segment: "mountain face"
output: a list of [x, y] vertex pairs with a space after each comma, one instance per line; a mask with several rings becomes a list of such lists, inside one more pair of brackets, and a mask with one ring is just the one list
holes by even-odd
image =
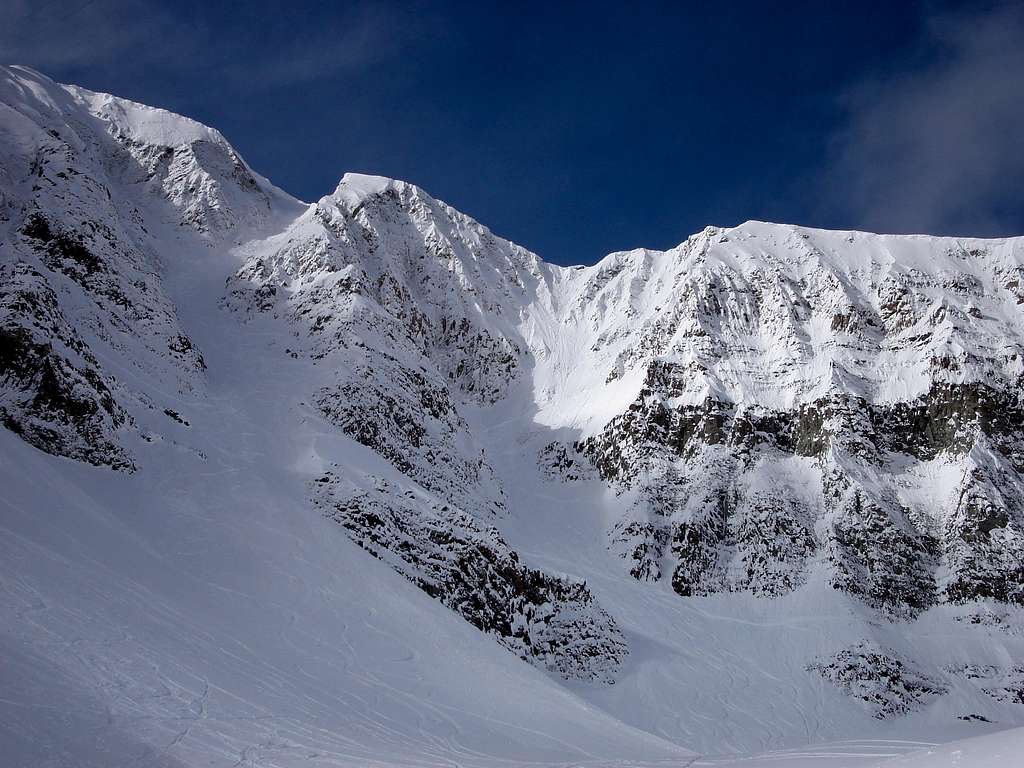
[[[306, 206], [254, 173], [220, 134], [187, 118], [52, 81], [23, 67], [0, 69], [0, 419], [8, 432], [57, 461], [76, 489], [158, 487], [169, 499], [145, 495], [142, 503], [200, 524], [198, 542], [224, 536], [195, 485], [230, 493], [232, 509], [253, 505], [260, 474], [283, 477], [274, 493], [282, 547], [347, 552], [371, 575], [379, 562], [499, 645], [560, 681], [541, 698], [577, 696], [599, 708], [619, 743], [680, 758], [682, 745], [725, 752], [857, 735], [879, 719], [927, 734], [972, 722], [1024, 723], [1016, 659], [1024, 650], [1024, 239], [984, 240], [835, 232], [756, 222], [698, 233], [673, 250], [614, 253], [590, 267], [555, 267], [408, 183], [347, 173], [333, 193]], [[740, 702], [760, 684], [766, 712], [790, 707], [764, 735], [725, 733], [708, 695], [739, 719]], [[732, 612], [734, 622], [760, 627], [762, 641], [739, 647], [689, 628]], [[296, 542], [284, 521], [307, 513], [327, 523], [317, 544]], [[792, 640], [809, 615], [820, 615], [819, 641]], [[135, 510], [104, 501], [104, 515], [129, 527]], [[26, 497], [42, 510], [68, 499], [30, 488]], [[239, 511], [238, 521], [223, 546], [256, 537]], [[288, 578], [269, 568], [254, 579], [270, 586]], [[134, 541], [153, 547], [163, 520]], [[799, 694], [780, 694], [779, 679]]]
[[[0, 412], [4, 425], [44, 452], [131, 472], [137, 465], [126, 436], [130, 433], [151, 441], [155, 436], [139, 432], [132, 410], [158, 408], [141, 382], [159, 381], [177, 392], [202, 388], [205, 362], [185, 331], [162, 285], [160, 255], [152, 229], [169, 226], [190, 227], [213, 238], [269, 215], [271, 199], [219, 133], [191, 121], [155, 109], [71, 87], [63, 88], [30, 71], [7, 69], [0, 81], [0, 223], [3, 227], [3, 260], [0, 271], [3, 397]], [[114, 369], [127, 371], [115, 379]], [[140, 387], [127, 383], [141, 378]]]
[[818, 232], [749, 223], [731, 231], [708, 231], [661, 258], [671, 264], [655, 285], [668, 289], [608, 375], [615, 378], [628, 362], [644, 370], [642, 388], [626, 409], [577, 445], [607, 480], [636, 494], [612, 536], [636, 579], [668, 579], [680, 595], [739, 590], [771, 595], [794, 589], [819, 565], [831, 585], [885, 611], [914, 614], [939, 601], [962, 602], [986, 597], [1019, 604], [1024, 596], [1024, 550], [1022, 544], [1021, 341], [1020, 244]]
[[[295, 327], [303, 354], [318, 357], [358, 346], [347, 383], [315, 394], [316, 408], [347, 434], [376, 451], [420, 485], [482, 518], [505, 510], [487, 458], [457, 414], [459, 403], [493, 404], [530, 375], [542, 412], [568, 424], [590, 422], [573, 445], [574, 462], [590, 462], [624, 501], [608, 536], [635, 579], [667, 579], [680, 596], [732, 590], [774, 596], [798, 588], [818, 566], [829, 584], [885, 611], [912, 615], [939, 601], [961, 602], [984, 598], [1019, 604], [1024, 601], [1022, 356], [1020, 243], [832, 233], [753, 223], [729, 230], [708, 229], [671, 252], [614, 254], [588, 270], [557, 269], [503, 240], [409, 184], [350, 175], [268, 248], [251, 257], [229, 283], [233, 307], [275, 314]], [[622, 396], [618, 380], [631, 381], [636, 392], [600, 427], [583, 407], [562, 406], [564, 386], [599, 402]]]

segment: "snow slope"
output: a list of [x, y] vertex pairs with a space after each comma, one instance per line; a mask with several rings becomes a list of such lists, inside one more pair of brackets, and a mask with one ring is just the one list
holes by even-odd
[[1016, 765], [1024, 745], [1024, 732], [1018, 728], [983, 736], [961, 739], [939, 745], [902, 740], [869, 740], [836, 742], [809, 749], [778, 750], [738, 760], [698, 759], [692, 766], [714, 766], [718, 768], [767, 768], [823, 768], [904, 768], [1001, 768], [1008, 765]]
[[[338, 527], [295, 499], [303, 497], [301, 465], [343, 456], [348, 449], [315, 423], [296, 430], [285, 420], [264, 422], [260, 411], [287, 394], [273, 384], [274, 371], [246, 368], [244, 350], [222, 372], [212, 365], [210, 395], [201, 403], [183, 403], [195, 431], [187, 443], [204, 445], [205, 460], [174, 445], [160, 451], [157, 469], [111, 480], [111, 472], [41, 455], [5, 432], [1, 437], [4, 482], [0, 568], [3, 652], [0, 730], [6, 765], [308, 765], [492, 765], [509, 760], [548, 765], [605, 764], [612, 759], [686, 764], [689, 752], [601, 713], [502, 649], [350, 543]], [[239, 409], [234, 394], [241, 386], [250, 405]]]
[[1024, 732], [1020, 728], [995, 734], [957, 741], [935, 748], [916, 751], [886, 764], [893, 768], [1000, 768], [1000, 766], [1011, 765], [1024, 753]]
[[[1024, 242], [834, 233], [753, 222], [728, 230], [709, 228], [671, 251], [614, 253], [590, 268], [557, 268], [406, 182], [347, 173], [333, 193], [307, 206], [253, 172], [218, 132], [174, 114], [53, 82], [25, 68], [0, 68], [0, 394], [0, 643], [0, 742], [11, 765], [686, 765], [699, 753], [706, 764], [872, 765], [928, 745], [1024, 725], [1024, 610], [1020, 605], [1021, 267]], [[975, 750], [981, 760], [1015, 742], [1009, 731]]]

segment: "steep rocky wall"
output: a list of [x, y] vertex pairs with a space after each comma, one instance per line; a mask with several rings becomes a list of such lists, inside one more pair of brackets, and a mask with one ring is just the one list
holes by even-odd
[[[873, 403], [854, 395], [837, 392], [787, 411], [708, 399], [698, 404], [672, 404], [681, 370], [667, 361], [653, 361], [641, 392], [626, 412], [612, 419], [600, 434], [577, 445], [609, 483], [639, 490], [641, 497], [611, 535], [637, 578], [659, 578], [670, 561], [672, 585], [683, 596], [734, 588], [775, 595], [800, 585], [816, 562], [826, 562], [833, 585], [886, 609], [918, 611], [939, 600], [962, 601], [988, 597], [1020, 603], [1024, 587], [1022, 548], [1024, 528], [1020, 470], [1022, 414], [1017, 395], [982, 383], [938, 384], [920, 398], [892, 403]], [[950, 463], [947, 471], [960, 474], [957, 493], [943, 509], [912, 508], [901, 501], [897, 488], [908, 477], [908, 464], [940, 460]], [[771, 483], [770, 477], [797, 461], [805, 475], [787, 484]]]

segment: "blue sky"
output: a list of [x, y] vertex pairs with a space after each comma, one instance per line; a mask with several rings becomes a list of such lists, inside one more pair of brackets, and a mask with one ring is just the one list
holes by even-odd
[[641, 246], [667, 248], [708, 224], [730, 226], [752, 218], [828, 227], [972, 235], [1024, 234], [1024, 11], [1020, 3], [859, 2], [721, 3], [398, 3], [142, 2], [138, 0], [1, 0], [0, 59], [34, 66], [50, 76], [181, 112], [219, 128], [256, 169], [305, 201], [328, 194], [347, 169], [410, 180], [508, 237], [559, 263], [593, 262], [609, 251]]

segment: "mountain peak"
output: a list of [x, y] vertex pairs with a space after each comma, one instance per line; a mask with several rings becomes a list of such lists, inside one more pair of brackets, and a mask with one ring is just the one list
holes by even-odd
[[387, 190], [415, 186], [403, 181], [382, 176], [352, 172], [346, 172], [339, 183], [332, 197], [352, 208], [358, 205], [370, 197], [381, 193]]
[[0, 65], [0, 101], [17, 110], [40, 114], [49, 113], [52, 119], [62, 121], [73, 112], [83, 108], [107, 127], [113, 135], [127, 137], [134, 141], [155, 146], [177, 147], [200, 141], [227, 147], [228, 142], [219, 131], [188, 117], [105, 93], [93, 91], [77, 86], [59, 84], [31, 68], [19, 65]]

